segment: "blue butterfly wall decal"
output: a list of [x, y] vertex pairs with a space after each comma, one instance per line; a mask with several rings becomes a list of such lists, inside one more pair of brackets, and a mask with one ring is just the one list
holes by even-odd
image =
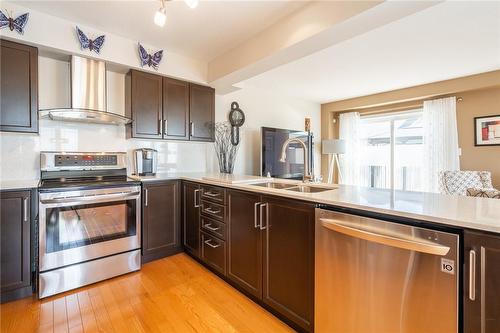
[[91, 51], [93, 51], [99, 54], [105, 40], [105, 35], [102, 35], [98, 37], [93, 40], [88, 38], [77, 26], [76, 29], [77, 34], [81, 47], [82, 50], [87, 48]]
[[26, 25], [29, 17], [29, 13], [26, 13], [21, 15], [14, 19], [11, 17], [7, 17], [0, 9], [0, 28], [4, 28], [8, 26], [11, 31], [15, 30], [20, 34], [24, 34], [24, 28]]
[[156, 70], [158, 70], [158, 67], [162, 59], [163, 54], [163, 50], [160, 50], [156, 52], [152, 55], [147, 52], [143, 46], [139, 43], [138, 46], [139, 50], [139, 54], [141, 63], [141, 67], [147, 66], [152, 67]]

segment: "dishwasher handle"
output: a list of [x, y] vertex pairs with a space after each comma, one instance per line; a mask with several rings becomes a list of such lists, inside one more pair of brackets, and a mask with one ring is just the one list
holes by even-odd
[[331, 230], [353, 237], [393, 247], [425, 253], [444, 256], [449, 252], [450, 247], [431, 242], [420, 238], [411, 238], [407, 237], [403, 234], [391, 233], [392, 234], [384, 233], [384, 229], [372, 227], [368, 230], [360, 229], [359, 226], [352, 223], [348, 223], [334, 219], [324, 218], [319, 218], [322, 226]]

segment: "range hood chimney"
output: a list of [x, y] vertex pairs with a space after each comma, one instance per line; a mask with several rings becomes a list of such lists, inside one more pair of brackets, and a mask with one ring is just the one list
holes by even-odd
[[131, 119], [106, 111], [106, 65], [104, 61], [90, 59], [73, 55], [71, 58], [71, 108], [64, 108], [40, 110], [40, 117], [63, 121], [110, 124], [119, 125], [131, 123]]

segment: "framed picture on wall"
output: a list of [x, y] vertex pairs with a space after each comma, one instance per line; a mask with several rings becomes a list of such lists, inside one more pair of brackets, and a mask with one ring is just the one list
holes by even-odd
[[489, 146], [500, 145], [500, 115], [496, 115], [492, 116], [476, 117], [474, 118], [475, 132], [475, 146]]

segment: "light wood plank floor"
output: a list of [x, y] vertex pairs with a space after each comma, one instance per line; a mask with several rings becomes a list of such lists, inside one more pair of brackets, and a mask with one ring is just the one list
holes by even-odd
[[1, 332], [164, 332], [168, 333], [179, 332], [274, 332], [294, 332], [290, 328], [185, 254], [180, 254], [145, 264], [141, 271], [129, 274], [39, 301], [33, 298], [29, 298], [0, 305]]

